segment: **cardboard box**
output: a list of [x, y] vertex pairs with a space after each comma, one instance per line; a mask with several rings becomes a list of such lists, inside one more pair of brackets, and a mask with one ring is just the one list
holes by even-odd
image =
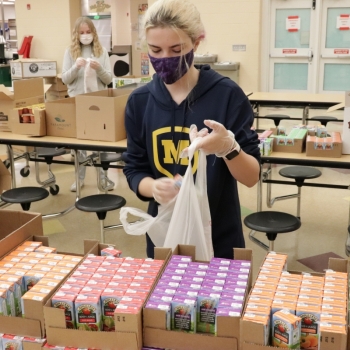
[[50, 84], [51, 86], [48, 91], [66, 91], [68, 90], [67, 85], [63, 83], [62, 79], [59, 75], [55, 77], [45, 78], [45, 82], [46, 84]]
[[[144, 308], [143, 313], [143, 324], [144, 346], [162, 348], [194, 350], [211, 350], [215, 349], [226, 350], [236, 350], [240, 349], [240, 317], [218, 316], [217, 329], [217, 336], [200, 334], [180, 333], [175, 331], [167, 330], [166, 319], [166, 311], [157, 309], [148, 309]], [[193, 261], [195, 261], [195, 246], [179, 245], [172, 254], [192, 256]], [[240, 260], [252, 260], [252, 251], [248, 249], [233, 249], [234, 258]], [[161, 251], [167, 248], [156, 248], [155, 253], [155, 259], [162, 259], [165, 252]], [[251, 289], [252, 275], [250, 272], [247, 291]]]
[[21, 58], [21, 59], [10, 61], [11, 71], [11, 75], [12, 79], [34, 78], [37, 77], [53, 77], [57, 76], [57, 62], [49, 60], [33, 58]]
[[53, 101], [45, 102], [46, 120], [46, 131], [48, 136], [69, 137], [77, 138], [76, 125], [76, 101], [74, 97], [72, 98], [67, 98]]
[[128, 89], [109, 89], [75, 96], [76, 102], [76, 116], [77, 138], [112, 142], [122, 140], [126, 138], [126, 133], [124, 123], [125, 108], [128, 97], [132, 90]]
[[[241, 338], [242, 336], [241, 350], [271, 350], [276, 348], [272, 346], [266, 346], [262, 345], [264, 341], [264, 334], [263, 325], [248, 321], [241, 321]], [[348, 335], [326, 332], [321, 333], [321, 337], [320, 350], [347, 350], [347, 339]], [[329, 258], [328, 268], [341, 272], [348, 272], [348, 261], [344, 259]], [[317, 276], [321, 276], [324, 274], [316, 273], [310, 273], [313, 275]], [[291, 271], [293, 273], [301, 274], [301, 272]]]
[[50, 89], [46, 92], [45, 96], [45, 100], [48, 101], [50, 101], [62, 99], [67, 98], [69, 97], [68, 92], [67, 90], [63, 91], [59, 91], [51, 90]]
[[[305, 147], [305, 142], [307, 134], [307, 130], [305, 129], [293, 129], [288, 135], [282, 138], [278, 137], [274, 137], [273, 150], [273, 152], [300, 153], [304, 152]], [[283, 139], [283, 143], [282, 145], [280, 141]]]
[[0, 84], [0, 131], [11, 131], [10, 126], [10, 115], [13, 109], [27, 106], [37, 104], [44, 103], [44, 83], [42, 78], [37, 78], [35, 79], [29, 79], [17, 80], [13, 81], [13, 93], [7, 88]]
[[0, 160], [0, 194], [5, 191], [11, 189], [12, 183], [11, 175], [9, 171], [6, 167], [1, 159]]
[[343, 130], [342, 135], [343, 139], [343, 143], [342, 154], [350, 154], [350, 91], [345, 92], [345, 100], [344, 115]]
[[117, 88], [123, 86], [136, 83], [147, 83], [151, 81], [153, 77], [149, 76], [141, 76], [129, 75], [127, 76], [113, 78], [112, 85], [113, 88]]
[[46, 135], [46, 116], [45, 109], [41, 108], [37, 108], [33, 106], [33, 109], [31, 109], [30, 118], [29, 122], [24, 122], [25, 120], [19, 115], [19, 111], [21, 111], [21, 114], [23, 109], [17, 109], [13, 110], [10, 120], [11, 122], [10, 126], [13, 133], [34, 136], [42, 136]]
[[306, 142], [306, 156], [322, 157], [333, 158], [337, 158], [341, 157], [343, 145], [341, 136], [339, 132], [332, 132], [330, 137], [322, 138], [318, 138], [315, 136], [308, 136]]
[[[46, 331], [47, 343], [59, 346], [66, 346], [80, 348], [113, 349], [122, 350], [128, 349], [131, 350], [139, 350], [142, 346], [142, 320], [141, 311], [137, 314], [121, 314], [115, 315], [115, 332], [105, 332], [101, 331], [95, 332], [91, 332], [74, 329], [66, 329], [65, 311], [61, 309], [51, 307], [51, 297], [44, 307], [44, 312], [46, 327]], [[96, 243], [92, 248], [90, 244], [90, 252], [96, 255], [100, 255], [101, 250], [108, 246]], [[170, 256], [170, 248], [165, 250]], [[86, 244], [84, 244], [84, 249], [87, 250]]]

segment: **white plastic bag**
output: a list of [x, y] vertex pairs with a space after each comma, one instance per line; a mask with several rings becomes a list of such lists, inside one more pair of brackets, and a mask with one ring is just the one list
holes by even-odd
[[[155, 246], [166, 247], [171, 248], [173, 251], [178, 244], [196, 245], [196, 259], [209, 261], [213, 255], [213, 251], [211, 233], [211, 220], [207, 192], [206, 169], [206, 157], [204, 153], [199, 151], [199, 156], [196, 183], [194, 184], [191, 161], [194, 155], [197, 140], [194, 140], [188, 149], [189, 165], [183, 178], [181, 187], [177, 197], [166, 205], [160, 205], [158, 208], [158, 215], [153, 217], [139, 209], [127, 207], [120, 208], [120, 220], [123, 225], [124, 229], [128, 234], [139, 235], [144, 234], [147, 232]], [[128, 223], [127, 218], [128, 213], [142, 218], [142, 220], [135, 223]]]
[[84, 72], [84, 91], [85, 93], [98, 91], [97, 77], [96, 70], [92, 69], [90, 65], [90, 64], [92, 60], [93, 59], [87, 58]]

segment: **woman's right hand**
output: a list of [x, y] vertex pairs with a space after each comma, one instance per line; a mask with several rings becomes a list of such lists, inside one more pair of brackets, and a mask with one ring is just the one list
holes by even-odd
[[76, 60], [76, 65], [78, 69], [79, 69], [85, 66], [86, 64], [86, 60], [82, 57], [78, 57]]

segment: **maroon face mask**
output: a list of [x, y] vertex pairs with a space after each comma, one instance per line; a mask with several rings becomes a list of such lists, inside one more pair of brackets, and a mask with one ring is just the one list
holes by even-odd
[[181, 78], [187, 73], [189, 67], [192, 65], [194, 57], [194, 53], [193, 49], [184, 56], [169, 57], [161, 58], [156, 58], [149, 55], [150, 60], [153, 67], [159, 77], [163, 80], [165, 84], [173, 84]]

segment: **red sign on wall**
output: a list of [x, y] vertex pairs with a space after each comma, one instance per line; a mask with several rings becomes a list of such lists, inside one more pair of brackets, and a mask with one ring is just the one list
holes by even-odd
[[282, 52], [284, 54], [297, 54], [297, 49], [283, 49]]
[[349, 54], [349, 49], [334, 49], [334, 54]]

